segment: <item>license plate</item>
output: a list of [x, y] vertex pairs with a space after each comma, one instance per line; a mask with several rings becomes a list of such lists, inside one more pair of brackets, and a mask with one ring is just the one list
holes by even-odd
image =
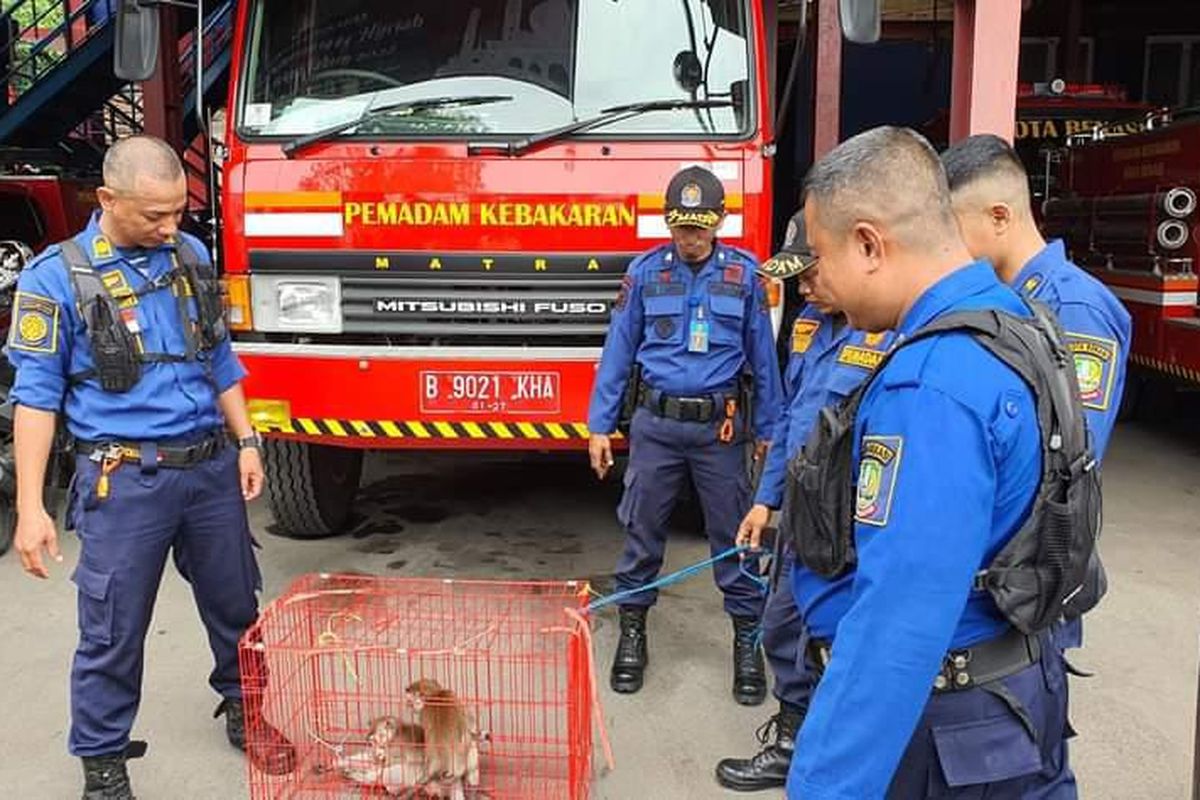
[[558, 414], [560, 410], [560, 375], [555, 372], [490, 372], [422, 371], [420, 375], [421, 390], [420, 404], [422, 412], [435, 413], [480, 413]]

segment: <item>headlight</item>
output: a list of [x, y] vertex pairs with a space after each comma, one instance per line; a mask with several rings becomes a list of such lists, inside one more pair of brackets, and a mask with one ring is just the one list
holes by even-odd
[[334, 277], [273, 276], [256, 275], [252, 277], [253, 315], [255, 329], [265, 332], [341, 333], [342, 327], [340, 281]]

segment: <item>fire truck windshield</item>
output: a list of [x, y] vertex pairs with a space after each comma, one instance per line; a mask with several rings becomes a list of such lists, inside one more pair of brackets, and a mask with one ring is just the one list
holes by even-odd
[[278, 136], [293, 139], [358, 120], [370, 108], [420, 101], [428, 97], [505, 96], [504, 101], [474, 105], [431, 104], [409, 114], [370, 116], [345, 134], [354, 137], [532, 136], [597, 116], [603, 109], [651, 100], [714, 101], [641, 113], [603, 127], [604, 135], [733, 137], [749, 133], [751, 85], [748, 0], [411, 0], [401, 3], [394, 0], [257, 0], [250, 16], [238, 125], [243, 136]]

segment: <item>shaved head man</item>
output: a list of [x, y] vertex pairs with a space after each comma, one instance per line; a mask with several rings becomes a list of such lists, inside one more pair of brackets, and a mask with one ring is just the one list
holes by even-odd
[[114, 142], [103, 161], [104, 185], [96, 191], [101, 210], [75, 235], [48, 248], [21, 271], [6, 355], [17, 372], [11, 393], [17, 478], [16, 548], [26, 573], [45, 580], [67, 556], [60, 551], [58, 530], [43, 501], [46, 466], [60, 419], [74, 438], [76, 458], [65, 528], [78, 534], [78, 559], [70, 576], [78, 591], [79, 638], [71, 668], [69, 751], [81, 759], [84, 775], [83, 800], [133, 800], [126, 760], [144, 751], [131, 737], [140, 704], [146, 635], [168, 555], [191, 587], [214, 661], [208, 683], [220, 698], [215, 716], [225, 716], [225, 737], [261, 771], [281, 775], [296, 768], [294, 745], [263, 717], [261, 689], [243, 695], [242, 676], [251, 685], [266, 678], [257, 659], [239, 660], [238, 642], [258, 616], [257, 590], [262, 588], [245, 503], [260, 494], [265, 478], [258, 437], [251, 424], [242, 387], [245, 371], [232, 350], [217, 272], [202, 242], [178, 229], [186, 204], [186, 179], [179, 159], [166, 143], [144, 135]]
[[882, 126], [847, 140], [815, 164], [805, 182], [806, 228], [818, 265], [812, 278], [819, 291], [859, 329], [897, 332], [888, 352], [873, 358], [863, 346], [836, 361], [877, 365], [844, 407], [822, 412], [807, 442], [792, 464], [780, 522], [805, 570], [793, 572], [793, 594], [804, 625], [803, 648], [819, 679], [794, 746], [787, 783], [788, 798], [1050, 797], [1044, 790], [1069, 775], [1064, 746], [1067, 697], [1062, 662], [1041, 634], [1027, 637], [1012, 624], [990, 593], [974, 583], [1026, 523], [1040, 483], [1042, 442], [1033, 392], [1020, 376], [952, 321], [959, 313], [986, 312], [1029, 319], [1029, 307], [983, 262], [974, 262], [960, 235], [944, 170], [927, 141], [911, 130]]
[[163, 245], [174, 238], [186, 207], [187, 195], [186, 176], [178, 156], [164, 141], [148, 136], [134, 136], [117, 142], [107, 151], [103, 164], [104, 185], [96, 191], [102, 210], [100, 227], [116, 247], [156, 248]]
[[821, 266], [813, 280], [814, 289], [845, 313], [851, 325], [863, 331], [891, 330], [922, 291], [939, 278], [972, 260], [960, 237], [950, 203], [946, 179], [935, 152], [920, 135], [908, 129], [881, 126], [852, 138], [814, 166], [807, 179], [805, 213], [809, 242]]
[[1033, 217], [1027, 172], [1015, 152], [1003, 139], [994, 135], [984, 134], [968, 137], [943, 153], [943, 161], [952, 190], [952, 203], [965, 241], [974, 256], [991, 262], [1005, 282], [1011, 284], [1022, 267], [1046, 246]]
[[954, 211], [965, 241], [973, 256], [991, 262], [1002, 280], [1027, 297], [1044, 302], [1057, 315], [1075, 355], [1078, 379], [1097, 457], [1102, 457], [1116, 421], [1124, 384], [1131, 332], [1131, 318], [1123, 305], [1103, 283], [1068, 260], [1062, 241], [1045, 242], [1032, 213], [1027, 173], [1014, 150], [1005, 140], [987, 133], [966, 138], [947, 149], [942, 156], [949, 183]]

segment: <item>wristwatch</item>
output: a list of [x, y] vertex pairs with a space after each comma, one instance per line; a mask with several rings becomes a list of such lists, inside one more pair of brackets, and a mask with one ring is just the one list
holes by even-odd
[[254, 433], [248, 436], [237, 439], [237, 446], [239, 450], [251, 448], [261, 450], [262, 444], [262, 440], [260, 434]]

